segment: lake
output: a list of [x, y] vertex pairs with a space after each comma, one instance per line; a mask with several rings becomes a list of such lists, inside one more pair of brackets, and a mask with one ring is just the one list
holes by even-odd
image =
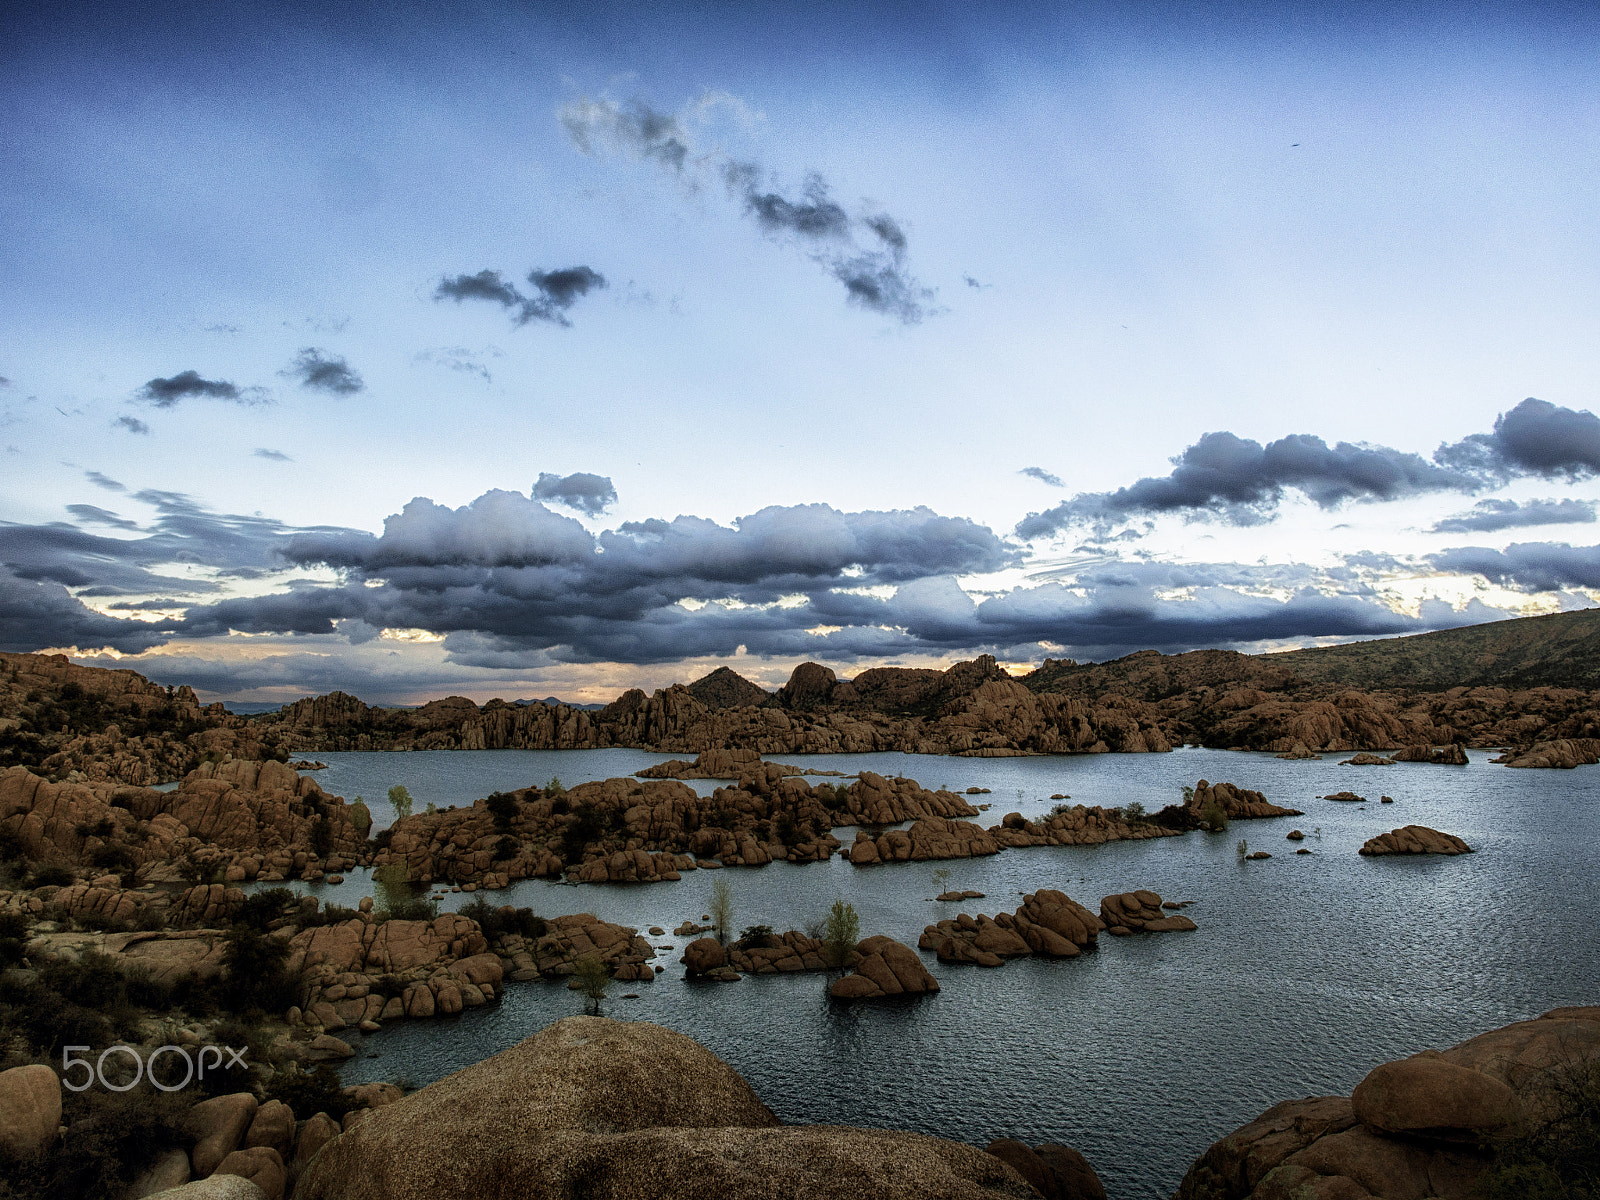
[[[1599, 770], [1511, 771], [1472, 751], [1470, 766], [1359, 767], [1190, 748], [1168, 754], [974, 759], [887, 754], [775, 757], [819, 769], [905, 774], [930, 787], [990, 787], [984, 826], [1013, 810], [1036, 817], [1062, 792], [1079, 804], [1163, 806], [1201, 778], [1256, 789], [1305, 817], [1235, 822], [1227, 832], [1090, 847], [1011, 849], [989, 859], [855, 868], [845, 862], [687, 873], [681, 883], [581, 886], [533, 880], [487, 896], [550, 916], [582, 911], [641, 929], [701, 916], [714, 878], [732, 885], [736, 926], [803, 927], [843, 896], [860, 912], [862, 935], [884, 933], [914, 946], [923, 926], [945, 916], [1015, 910], [1021, 893], [1054, 886], [1096, 911], [1102, 895], [1145, 887], [1187, 901], [1199, 932], [1101, 939], [1099, 950], [1065, 962], [1015, 960], [998, 970], [947, 966], [921, 955], [944, 989], [935, 997], [885, 1004], [830, 1005], [822, 976], [748, 978], [736, 985], [687, 982], [676, 960], [688, 938], [656, 938], [667, 973], [652, 984], [613, 985], [607, 1016], [654, 1021], [695, 1038], [735, 1066], [783, 1121], [907, 1129], [981, 1145], [998, 1136], [1071, 1144], [1088, 1156], [1113, 1198], [1169, 1197], [1192, 1160], [1216, 1139], [1282, 1099], [1347, 1092], [1378, 1062], [1468, 1037], [1560, 1005], [1600, 1002], [1592, 913], [1600, 896], [1592, 858], [1600, 836]], [[632, 772], [671, 755], [608, 750], [321, 754], [320, 784], [332, 794], [367, 796], [379, 828], [393, 818], [383, 794], [396, 782], [441, 807], [559, 776], [567, 785]], [[501, 1050], [556, 1019], [582, 1011], [581, 997], [558, 984], [508, 984], [502, 1002], [449, 1019], [398, 1023], [364, 1039], [342, 1073], [348, 1082], [401, 1078], [418, 1086]], [[1368, 837], [1413, 822], [1461, 836], [1479, 852], [1456, 858], [1360, 858], [1355, 851]], [[294, 885], [350, 906], [370, 888], [359, 870], [342, 885]], [[951, 886], [988, 893], [962, 905], [934, 903], [933, 870], [948, 867]], [[1347, 788], [1371, 799], [1366, 806], [1314, 799]], [[1242, 862], [1235, 849], [1241, 836], [1274, 858]], [[1304, 829], [1311, 856], [1295, 856], [1289, 829]], [[452, 893], [446, 908], [473, 898]]]

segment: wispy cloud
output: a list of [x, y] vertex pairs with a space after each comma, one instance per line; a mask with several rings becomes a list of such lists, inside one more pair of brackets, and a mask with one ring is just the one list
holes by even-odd
[[306, 347], [301, 350], [289, 367], [279, 373], [283, 376], [295, 380], [304, 388], [333, 395], [346, 396], [358, 393], [366, 389], [362, 377], [342, 356], [314, 347]]
[[1021, 469], [1018, 473], [1025, 476], [1033, 478], [1052, 487], [1061, 488], [1066, 486], [1059, 476], [1040, 467], [1031, 466]]
[[1471, 510], [1439, 521], [1430, 530], [1437, 533], [1492, 532], [1510, 528], [1579, 523], [1592, 523], [1596, 521], [1596, 508], [1594, 502], [1568, 498], [1563, 500], [1544, 499], [1519, 502], [1512, 500], [1488, 499], [1480, 502]]
[[265, 391], [259, 388], [243, 388], [230, 381], [203, 378], [196, 370], [189, 369], [170, 377], [157, 377], [146, 382], [137, 393], [140, 398], [159, 408], [171, 408], [186, 399], [197, 398], [217, 399], [247, 404], [261, 403], [265, 398]]
[[275, 449], [259, 448], [253, 451], [253, 456], [264, 459], [281, 462], [290, 462], [294, 460], [284, 453]]
[[440, 280], [434, 292], [434, 300], [481, 300], [496, 304], [510, 312], [516, 325], [521, 326], [536, 320], [567, 327], [572, 325], [567, 313], [579, 299], [591, 292], [608, 286], [604, 276], [590, 267], [581, 265], [557, 270], [533, 269], [526, 277], [533, 291], [525, 295], [497, 270], [485, 269], [473, 274], [462, 274]]

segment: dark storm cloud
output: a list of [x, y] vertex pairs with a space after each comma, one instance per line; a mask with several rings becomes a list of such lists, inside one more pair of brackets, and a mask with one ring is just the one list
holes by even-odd
[[90, 470], [85, 472], [85, 476], [92, 484], [110, 491], [124, 492], [128, 489], [122, 483], [97, 471]]
[[1501, 585], [1524, 591], [1548, 591], [1571, 587], [1600, 589], [1600, 546], [1577, 547], [1564, 543], [1515, 543], [1502, 550], [1479, 547], [1466, 547], [1448, 550], [1429, 556], [1428, 561], [1438, 570], [1453, 573], [1476, 574]]
[[1443, 465], [1486, 479], [1503, 479], [1531, 475], [1577, 479], [1591, 477], [1600, 471], [1600, 418], [1589, 412], [1569, 409], [1530, 397], [1497, 419], [1492, 433], [1472, 435], [1453, 445], [1442, 445], [1433, 457]]
[[172, 636], [173, 622], [148, 622], [107, 617], [93, 611], [72, 596], [66, 587], [55, 581], [26, 578], [0, 568], [0, 652], [29, 652], [45, 647], [66, 646], [109, 647], [123, 653], [136, 653], [164, 643]]
[[273, 461], [286, 462], [293, 461], [292, 457], [278, 450], [266, 448], [259, 448], [253, 451], [253, 456]]
[[610, 478], [589, 473], [576, 473], [563, 477], [550, 473], [541, 472], [532, 490], [535, 499], [551, 501], [584, 513], [591, 517], [600, 515], [610, 505], [617, 501], [618, 496]]
[[1287, 491], [1297, 491], [1325, 509], [1350, 501], [1385, 501], [1428, 492], [1474, 492], [1525, 476], [1584, 478], [1600, 471], [1600, 418], [1530, 398], [1496, 420], [1494, 431], [1440, 446], [1430, 461], [1417, 454], [1377, 445], [1340, 442], [1330, 448], [1320, 437], [1298, 433], [1264, 445], [1226, 431], [1208, 433], [1173, 459], [1174, 469], [1166, 476], [1145, 478], [1110, 493], [1083, 493], [1043, 513], [1030, 514], [1016, 528], [1024, 538], [1045, 537], [1077, 524], [1108, 528], [1133, 517], [1166, 514], [1215, 517], [1240, 526], [1270, 521]]
[[197, 371], [190, 369], [168, 378], [154, 378], [146, 382], [137, 393], [140, 398], [159, 408], [170, 408], [185, 399], [194, 398], [220, 399], [241, 403], [256, 403], [262, 398], [261, 388], [242, 388], [227, 380], [212, 380], [201, 377]]
[[1481, 501], [1470, 511], [1440, 520], [1431, 528], [1431, 532], [1441, 533], [1490, 532], [1511, 528], [1573, 523], [1593, 523], [1596, 519], [1595, 503], [1570, 499], [1542, 499], [1523, 502], [1491, 499]]
[[1033, 466], [1021, 469], [1018, 473], [1025, 476], [1033, 478], [1052, 487], [1060, 488], [1066, 486], [1060, 477], [1040, 467]]
[[125, 415], [117, 418], [114, 424], [125, 429], [130, 433], [146, 435], [150, 434], [150, 427], [146, 422], [130, 416]]
[[[636, 159], [652, 161], [694, 190], [704, 179], [719, 178], [730, 196], [767, 236], [799, 246], [845, 288], [847, 303], [914, 325], [932, 313], [934, 294], [911, 274], [906, 263], [908, 239], [902, 223], [887, 212], [871, 211], [855, 217], [833, 198], [827, 181], [819, 172], [808, 172], [798, 194], [785, 194], [763, 163], [731, 159], [717, 152], [698, 154], [684, 118], [666, 115], [640, 99], [622, 105], [608, 99], [582, 98], [564, 107], [559, 118], [577, 149], [590, 156], [612, 147]], [[726, 103], [742, 108], [730, 96], [708, 94], [696, 108], [700, 111]]]
[[580, 265], [551, 271], [535, 269], [528, 274], [527, 281], [532, 287], [532, 294], [524, 294], [496, 270], [486, 269], [472, 275], [459, 275], [441, 280], [434, 292], [434, 300], [484, 300], [497, 304], [512, 313], [515, 324], [524, 325], [537, 320], [568, 327], [572, 324], [566, 314], [578, 300], [592, 291], [606, 288], [609, 284], [603, 275], [587, 266]]
[[300, 351], [291, 365], [279, 373], [286, 378], [294, 379], [304, 388], [334, 395], [351, 395], [364, 391], [365, 385], [361, 376], [343, 357], [315, 347], [306, 347]]

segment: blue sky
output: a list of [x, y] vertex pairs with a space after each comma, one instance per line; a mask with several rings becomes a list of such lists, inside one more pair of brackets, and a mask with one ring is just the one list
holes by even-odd
[[1598, 361], [1596, 18], [1588, 7], [1124, 5], [1057, 7], [502, 5], [456, 7], [8, 7], [0, 52], [0, 329], [0, 647], [64, 650], [223, 696], [271, 699], [342, 687], [372, 699], [559, 694], [588, 699], [689, 678], [723, 662], [769, 684], [807, 657], [849, 672], [884, 662], [937, 665], [987, 650], [1012, 663], [1206, 645], [1260, 649], [1401, 632], [1594, 603]]

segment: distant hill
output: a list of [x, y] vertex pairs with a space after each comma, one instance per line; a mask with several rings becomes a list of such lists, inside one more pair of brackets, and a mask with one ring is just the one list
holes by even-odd
[[713, 709], [725, 709], [764, 704], [772, 698], [770, 693], [726, 667], [722, 667], [687, 685], [687, 690], [700, 702]]
[[1412, 692], [1437, 692], [1460, 686], [1600, 688], [1600, 608], [1514, 619], [1424, 634], [1260, 655], [1204, 649], [1170, 656], [1146, 650], [1106, 663], [1080, 664], [1067, 660], [1050, 660], [1020, 681], [1036, 693], [1051, 692], [1095, 697], [1112, 690], [1154, 701], [1200, 687], [1219, 689], [1244, 686], [1279, 692], [1301, 684]]
[[523, 707], [535, 704], [542, 704], [550, 706], [564, 705], [570, 708], [582, 711], [599, 711], [605, 707], [605, 703], [591, 702], [576, 702], [566, 701], [553, 697], [548, 697], [541, 699], [519, 699], [513, 702], [516, 706]]
[[1415, 690], [1443, 690], [1456, 686], [1496, 686], [1507, 687], [1558, 686], [1590, 689], [1600, 687], [1600, 607], [1563, 613], [1507, 620], [1412, 636], [1257, 656], [1289, 670], [1308, 681], [1338, 683], [1361, 688], [1401, 688]]

